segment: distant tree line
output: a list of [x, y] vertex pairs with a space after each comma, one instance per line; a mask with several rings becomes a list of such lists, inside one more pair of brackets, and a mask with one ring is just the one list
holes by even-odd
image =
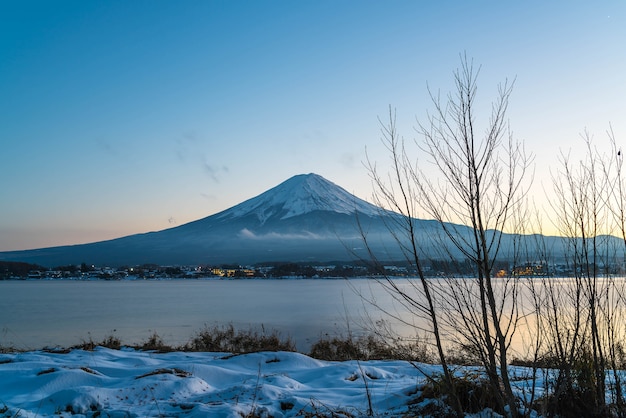
[[36, 270], [47, 270], [44, 267], [34, 264], [24, 262], [6, 261], [0, 261], [0, 279], [3, 280], [14, 278], [22, 278], [27, 277], [30, 272]]

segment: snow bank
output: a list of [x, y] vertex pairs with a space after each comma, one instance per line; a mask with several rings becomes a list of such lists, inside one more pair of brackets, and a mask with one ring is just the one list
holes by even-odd
[[[424, 375], [409, 363], [401, 361], [335, 362], [318, 361], [302, 354], [286, 352], [267, 352], [233, 356], [225, 353], [189, 353], [185, 352], [159, 353], [99, 348], [94, 351], [74, 350], [67, 353], [54, 353], [38, 351], [0, 355], [0, 410], [7, 416], [33, 417], [60, 416], [114, 417], [142, 416], [237, 417], [249, 415], [279, 417], [306, 416], [306, 412], [343, 411], [358, 416], [368, 412], [368, 390], [371, 397], [373, 411], [379, 415], [396, 416], [407, 410], [407, 405], [419, 385], [425, 381]], [[438, 372], [437, 366], [424, 366], [426, 373]]]

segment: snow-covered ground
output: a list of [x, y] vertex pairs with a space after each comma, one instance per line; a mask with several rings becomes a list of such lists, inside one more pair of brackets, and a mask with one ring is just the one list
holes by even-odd
[[[90, 417], [123, 416], [163, 416], [218, 417], [266, 416], [278, 417], [303, 416], [315, 412], [345, 411], [353, 416], [367, 415], [368, 409], [367, 392], [371, 395], [373, 411], [380, 416], [397, 416], [407, 410], [407, 404], [415, 394], [417, 385], [424, 382], [424, 375], [404, 361], [333, 362], [319, 361], [298, 353], [284, 352], [266, 352], [233, 356], [222, 353], [195, 353], [183, 352], [161, 353], [98, 348], [94, 351], [74, 350], [67, 353], [53, 353], [42, 351], [0, 354], [0, 417], [36, 417], [81, 415]], [[437, 371], [437, 366], [425, 366], [428, 373]]]
[[[129, 349], [115, 350], [99, 347], [93, 351], [77, 350], [59, 352], [36, 351], [0, 354], [0, 417], [65, 417], [74, 416], [97, 417], [286, 417], [338, 416], [355, 417], [365, 416], [390, 417], [403, 416], [423, 387], [427, 374], [433, 376], [441, 371], [439, 366], [420, 364], [416, 367], [405, 361], [354, 361], [338, 362], [320, 361], [299, 353], [287, 352], [269, 352], [235, 355], [225, 353], [187, 352], [158, 353]], [[516, 389], [521, 397], [527, 382], [524, 368], [513, 368]], [[471, 368], [460, 368], [457, 372], [476, 377]], [[489, 411], [483, 411], [475, 417], [498, 416]]]

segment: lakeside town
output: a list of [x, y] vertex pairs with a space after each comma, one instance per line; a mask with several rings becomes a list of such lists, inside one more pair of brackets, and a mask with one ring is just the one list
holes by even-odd
[[[180, 279], [316, 279], [360, 278], [367, 277], [395, 277], [400, 278], [417, 277], [418, 271], [405, 263], [393, 262], [382, 264], [367, 263], [362, 261], [318, 264], [288, 262], [282, 263], [277, 262], [251, 266], [229, 265], [212, 266], [208, 265], [176, 266], [164, 266], [153, 264], [146, 264], [135, 266], [125, 266], [116, 268], [82, 263], [78, 265], [67, 265], [50, 268], [28, 263], [0, 261], [0, 280], [157, 280]], [[574, 277], [577, 273], [573, 267], [565, 263], [528, 262], [514, 267], [504, 262], [495, 269], [496, 277]], [[434, 278], [455, 276], [460, 277], [471, 276], [473, 271], [470, 261], [460, 262], [432, 260], [423, 269], [426, 276]], [[613, 275], [624, 273], [622, 265], [597, 265], [598, 271]]]

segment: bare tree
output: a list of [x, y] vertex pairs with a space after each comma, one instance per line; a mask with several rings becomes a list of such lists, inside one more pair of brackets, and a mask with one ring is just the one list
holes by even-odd
[[[517, 401], [509, 381], [508, 360], [509, 347], [517, 321], [515, 300], [517, 287], [513, 275], [496, 279], [497, 262], [504, 256], [503, 237], [505, 232], [518, 232], [519, 220], [514, 216], [525, 196], [524, 181], [530, 161], [520, 142], [513, 139], [506, 117], [512, 83], [500, 85], [482, 136], [478, 131], [475, 114], [478, 71], [466, 56], [461, 56], [461, 67], [454, 73], [455, 91], [443, 100], [430, 90], [430, 98], [434, 109], [425, 122], [419, 124], [418, 153], [431, 164], [427, 166], [417, 162], [395, 130], [395, 115], [391, 111], [389, 124], [383, 129], [383, 140], [391, 155], [392, 173], [385, 177], [378, 172], [375, 164], [369, 162], [369, 170], [374, 181], [377, 201], [402, 214], [400, 229], [408, 239], [398, 239], [411, 256], [421, 278], [422, 289], [427, 301], [426, 312], [431, 321], [442, 363], [446, 364], [440, 334], [440, 318], [445, 317], [455, 333], [460, 331], [482, 362], [500, 410], [517, 416]], [[473, 274], [469, 279], [451, 279], [433, 295], [433, 285], [421, 275], [421, 258], [425, 253], [417, 239], [415, 216], [420, 212], [438, 222], [442, 234], [437, 251], [456, 262], [454, 253], [459, 253], [472, 264]], [[396, 289], [390, 284], [402, 299], [407, 296], [402, 289]]]
[[571, 405], [571, 399], [577, 399], [579, 404], [573, 413], [607, 414], [607, 370], [612, 370], [613, 410], [621, 416], [625, 414], [621, 375], [618, 370], [623, 364], [623, 350], [621, 341], [624, 335], [624, 279], [615, 277], [616, 273], [623, 274], [623, 255], [626, 247], [618, 245], [619, 239], [626, 244], [624, 224], [625, 203], [621, 153], [610, 130], [609, 137], [611, 144], [609, 154], [601, 153], [593, 144], [592, 137], [586, 130], [582, 136], [587, 149], [585, 158], [573, 162], [569, 155], [561, 156], [561, 169], [553, 176], [554, 190], [553, 209], [560, 234], [568, 240], [564, 256], [569, 264], [573, 277], [571, 282], [555, 291], [553, 286], [547, 286], [546, 290], [550, 296], [548, 306], [552, 316], [547, 320], [550, 352], [556, 360], [559, 373], [555, 383], [552, 409], [560, 410]]
[[[435, 290], [426, 276], [422, 259], [422, 245], [417, 238], [416, 223], [419, 198], [416, 184], [412, 182], [412, 168], [408, 162], [402, 139], [398, 135], [396, 128], [396, 116], [390, 107], [388, 123], [381, 123], [382, 139], [391, 156], [392, 169], [386, 182], [377, 171], [375, 164], [369, 161], [369, 171], [375, 186], [374, 199], [379, 206], [391, 209], [400, 216], [383, 217], [390, 222], [387, 226], [398, 244], [406, 261], [415, 268], [420, 284], [410, 281], [410, 289], [401, 289], [395, 280], [386, 276], [380, 283], [399, 303], [417, 316], [425, 319], [434, 337], [437, 355], [443, 370], [443, 390], [451, 400], [457, 416], [462, 417], [464, 414], [455, 389], [454, 379], [446, 358], [435, 297]], [[410, 319], [386, 312], [399, 321], [410, 325]], [[370, 250], [370, 258], [377, 262], [375, 254]], [[367, 245], [367, 235], [362, 235]]]
[[567, 257], [572, 261], [577, 287], [576, 293], [580, 295], [578, 311], [586, 316], [583, 318], [585, 326], [582, 330], [581, 349], [589, 352], [591, 356], [595, 383], [595, 396], [592, 403], [600, 407], [604, 406], [605, 390], [604, 382], [605, 358], [600, 330], [601, 295], [605, 289], [606, 282], [599, 282], [600, 264], [605, 267], [608, 261], [603, 250], [603, 236], [607, 231], [602, 230], [607, 227], [607, 207], [604, 203], [604, 193], [606, 189], [606, 180], [598, 170], [599, 157], [591, 145], [590, 137], [585, 133], [585, 140], [588, 151], [587, 159], [579, 162], [578, 167], [573, 166], [567, 158], [563, 159], [564, 175], [564, 183], [557, 185], [558, 195], [562, 201], [567, 200], [567, 210], [562, 212], [564, 223], [569, 234], [564, 235], [570, 238], [570, 253]]

